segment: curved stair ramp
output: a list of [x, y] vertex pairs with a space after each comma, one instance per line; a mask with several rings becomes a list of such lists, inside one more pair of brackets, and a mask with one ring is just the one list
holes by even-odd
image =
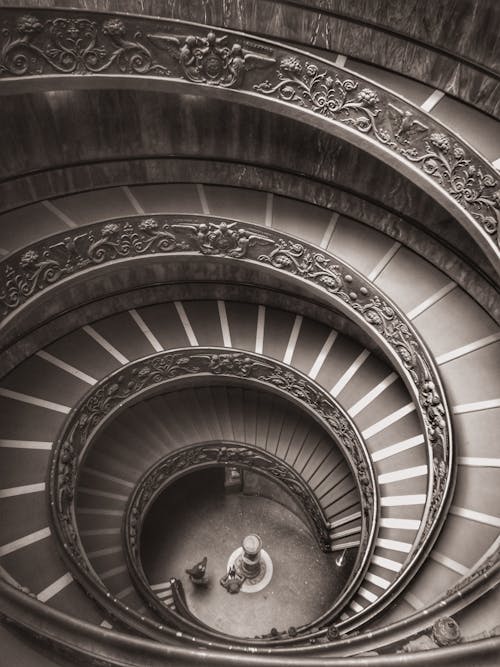
[[[286, 346], [287, 346], [290, 341], [290, 339], [296, 338], [295, 343], [296, 347], [299, 340], [300, 331], [297, 332], [297, 318], [293, 318], [293, 321], [292, 326], [287, 336], [284, 337], [286, 342]], [[252, 307], [251, 310], [254, 317], [251, 320], [252, 323], [251, 327], [254, 332], [256, 332], [257, 328], [257, 324], [256, 319], [258, 322], [259, 316], [259, 308]], [[220, 317], [221, 305], [219, 301], [219, 303], [213, 302], [211, 304], [214, 317], [216, 316], [216, 312]], [[418, 440], [418, 436], [416, 436], [413, 442], [416, 443], [411, 446], [411, 442], [410, 445], [407, 450], [403, 449], [403, 451], [409, 451], [413, 450], [418, 449], [418, 445], [417, 440]], [[321, 347], [321, 351], [324, 347], [326, 342], [330, 342], [333, 337], [333, 333], [329, 332], [325, 337], [323, 344]], [[96, 336], [89, 336], [88, 329], [85, 332], [85, 333], [91, 344], [91, 345], [95, 343], [96, 343]], [[136, 314], [135, 317], [129, 315], [131, 324], [137, 324], [137, 321], [140, 316], [141, 315]], [[118, 326], [121, 322], [122, 323], [122, 327], [119, 327], [121, 332], [124, 332], [123, 323], [122, 319], [118, 318], [117, 317], [117, 322]], [[302, 331], [303, 324], [303, 318], [300, 324], [300, 325], [302, 332], [303, 336], [304, 335], [304, 331], [307, 331], [307, 321], [306, 324], [303, 329]], [[358, 365], [359, 363], [360, 354], [362, 355], [364, 354], [362, 352], [359, 354], [353, 355], [354, 357], [354, 361], [358, 360]], [[118, 349], [118, 347], [115, 347], [112, 342], [109, 346], [115, 350], [115, 354], [113, 358], [116, 359], [116, 352]], [[196, 335], [195, 331], [192, 326], [192, 323], [191, 325], [190, 331], [191, 333], [191, 337]], [[81, 344], [78, 349], [80, 359], [82, 358], [81, 355], [83, 351]], [[239, 316], [238, 319], [240, 323], [242, 319], [241, 316], [241, 306], [238, 311], [237, 310]], [[357, 414], [356, 403], [354, 403], [354, 410], [351, 409], [351, 413]], [[181, 310], [181, 313], [183, 310], [185, 315], [187, 311], [188, 310], [189, 306], [186, 308], [183, 306]], [[141, 330], [140, 326], [136, 328], [141, 331], [138, 332], [144, 334], [144, 325]], [[389, 484], [398, 483], [398, 479], [393, 481], [385, 482]], [[174, 306], [174, 307], [177, 312], [181, 309], [179, 307], [180, 303], [178, 306]], [[147, 338], [149, 343], [151, 343], [151, 335], [150, 333], [149, 337], [144, 336]], [[226, 308], [226, 312], [227, 314], [227, 310], [231, 311], [231, 305], [230, 303], [228, 308]], [[129, 466], [129, 470], [134, 470], [134, 465], [130, 465], [132, 466]], [[93, 331], [97, 331], [98, 327], [97, 324], [93, 329]], [[386, 564], [384, 565], [388, 565], [389, 564], [385, 561], [383, 560], [379, 562]], [[191, 319], [189, 320], [185, 320], [184, 324], [188, 321], [191, 323], [191, 320], [195, 318], [191, 317]], [[352, 361], [350, 365], [350, 367], [349, 364], [344, 364], [351, 368], [352, 368]], [[191, 303], [191, 308], [197, 304]], [[273, 320], [268, 317], [268, 323]], [[360, 391], [366, 391], [365, 387]], [[380, 460], [384, 460], [383, 455], [380, 459]], [[414, 467], [414, 468], [417, 466], [408, 466], [409, 468]], [[297, 358], [299, 358], [299, 354], [297, 351]], [[398, 561], [393, 560], [393, 563], [396, 563]], [[205, 309], [205, 317], [206, 319], [206, 314], [207, 312]], [[303, 349], [299, 345], [299, 350]], [[290, 351], [288, 351], [288, 356], [290, 356]], [[182, 323], [182, 320], [180, 316], [179, 319]], [[395, 501], [400, 503], [399, 499]], [[400, 530], [405, 530], [405, 528], [401, 528]], [[144, 318], [141, 318], [143, 322], [144, 322]], [[294, 326], [295, 328], [295, 333], [293, 330]], [[199, 335], [201, 339], [202, 337], [199, 333], [198, 335]], [[333, 345], [332, 343], [331, 349], [333, 349]], [[297, 348], [297, 346], [295, 351], [294, 349], [294, 353], [296, 352]], [[358, 400], [358, 408], [359, 406], [359, 398]], [[389, 481], [393, 478], [389, 477]], [[89, 379], [92, 376], [88, 375]], [[22, 388], [18, 386], [17, 389], [18, 389]], [[108, 346], [110, 342], [108, 339]], [[262, 309], [260, 309], [260, 312], [262, 312]], [[335, 336], [335, 339], [337, 339], [337, 336]], [[305, 339], [307, 343], [307, 338], [305, 338]], [[328, 341], [328, 338], [330, 338], [330, 341]], [[89, 385], [89, 382], [85, 383]], [[285, 355], [286, 353], [286, 348], [285, 349]], [[385, 543], [379, 543], [382, 544], [387, 544]], [[80, 338], [81, 337], [81, 333], [79, 337]], [[108, 355], [109, 353], [109, 348], [108, 350]], [[365, 356], [367, 356], [365, 351]], [[12, 399], [12, 394], [11, 396], [11, 401]], [[389, 522], [389, 526], [390, 524], [392, 522]], [[169, 306], [172, 308], [172, 305]], [[16, 391], [14, 390], [9, 390], [12, 391]], [[384, 479], [388, 479], [386, 478], [381, 478]], [[412, 494], [415, 495], [419, 495], [417, 494]], [[383, 538], [378, 538], [381, 539], [385, 539]], [[392, 539], [390, 538], [385, 538], [388, 539]], [[229, 324], [229, 320], [228, 318], [228, 322]], [[101, 327], [101, 331], [103, 330]], [[110, 355], [108, 356], [112, 356], [114, 355]], [[386, 375], [390, 376], [390, 374]], [[35, 407], [39, 407], [41, 406], [37, 406]], [[402, 468], [403, 470], [406, 468]], [[391, 567], [395, 567], [394, 565]], [[379, 584], [378, 580], [376, 580]], [[318, 365], [317, 363], [316, 368]], [[363, 403], [360, 404], [363, 405]], [[384, 449], [384, 447], [381, 448]], [[274, 336], [273, 339], [274, 341]], [[338, 340], [337, 343], [338, 345]], [[122, 354], [124, 353], [119, 353]], [[84, 372], [86, 371], [81, 371]], [[345, 372], [344, 375], [345, 377]], [[375, 385], [378, 386], [380, 385]], [[22, 392], [17, 392], [20, 393]], [[384, 393], [383, 391], [382, 394]], [[374, 457], [377, 458], [379, 457]], [[386, 457], [389, 458], [391, 457]], [[383, 474], [385, 473], [380, 473]], [[118, 495], [120, 494], [115, 494]]]
[[[63, 183], [59, 175], [43, 169], [29, 177], [30, 197], [23, 196], [22, 177], [1, 186], [18, 208], [0, 214], [0, 307], [8, 342], [0, 381], [0, 576], [7, 609], [21, 610], [27, 627], [36, 618], [36, 601], [45, 605], [46, 619], [74, 646], [86, 646], [67, 618], [75, 617], [110, 657], [120, 642], [130, 650], [134, 642], [152, 658], [151, 641], [157, 640], [158, 655], [226, 664], [238, 658], [323, 664], [348, 655], [421, 650], [489, 637], [490, 619], [497, 613], [499, 441], [496, 435], [500, 423], [498, 297], [491, 280], [498, 260], [498, 178], [483, 138], [487, 159], [459, 137], [472, 133], [464, 117], [438, 105], [442, 95], [419, 99], [415, 83], [405, 86], [410, 102], [384, 87], [388, 74], [379, 69], [365, 79], [363, 65], [353, 61], [351, 73], [341, 56], [334, 62], [249, 36], [244, 47], [255, 49], [260, 65], [227, 86], [192, 79], [180, 59], [164, 64], [187, 28], [198, 35], [192, 39], [209, 41], [208, 27], [122, 15], [107, 19], [99, 14], [90, 28], [101, 46], [145, 51], [141, 40], [151, 26], [146, 61], [130, 60], [129, 85], [179, 89], [210, 99], [218, 96], [287, 115], [291, 112], [307, 126], [354, 144], [397, 168], [437, 200], [411, 202], [416, 186], [406, 198], [411, 215], [405, 217], [405, 197], [395, 196], [394, 210], [381, 206], [388, 191], [374, 198], [336, 175], [342, 187], [329, 190], [321, 169], [266, 178], [265, 160], [256, 165], [225, 163], [225, 177], [208, 174], [202, 158], [214, 157], [201, 149], [187, 167], [176, 162], [175, 150], [163, 183], [151, 163], [146, 180], [132, 170], [115, 178], [113, 165], [84, 193], [86, 179]], [[160, 607], [151, 604], [131, 571], [126, 542], [123, 539], [129, 505], [139, 481], [164, 458], [201, 443], [233, 443], [254, 448], [288, 465], [307, 487], [321, 510], [333, 560], [365, 548], [363, 502], [359, 499], [365, 468], [355, 475], [319, 422], [297, 409], [297, 405], [246, 384], [206, 382], [206, 379], [159, 395], [146, 395], [120, 412], [119, 407], [91, 442], [72, 480], [71, 449], [61, 447], [61, 432], [90, 396], [139, 362], [176, 350], [214, 350], [277, 362], [323, 391], [345, 411], [369, 456], [369, 469], [375, 472], [373, 545], [367, 548], [366, 568], [342, 611], [305, 628], [304, 633], [280, 629], [277, 635], [231, 645], [231, 639], [210, 631], [184, 608], [186, 625], [178, 626], [175, 580], [147, 582]], [[7, 90], [37, 90], [48, 73], [63, 86], [92, 85], [96, 74], [86, 61], [69, 77], [55, 70], [49, 56], [41, 70], [29, 70], [37, 64], [36, 48], [44, 40], [51, 46], [50, 20], [56, 10], [6, 10], [2, 38], [13, 39], [34, 56], [25, 69], [10, 71], [10, 41], [2, 55]], [[358, 327], [357, 315], [365, 312], [362, 289], [386, 295], [393, 314], [424, 344], [432, 377], [411, 375], [422, 369], [385, 346], [384, 327], [372, 314], [366, 330]], [[302, 99], [294, 92], [331, 73], [331, 86], [352, 76], [356, 120], [346, 106], [345, 118], [314, 105], [314, 95]], [[136, 259], [141, 253], [151, 259], [149, 282], [125, 283], [111, 296], [121, 279], [117, 236], [128, 224]], [[303, 257], [326, 262], [326, 286], [339, 265], [349, 309], [299, 281], [305, 274]], [[71, 495], [75, 515], [67, 516], [65, 533], [52, 522], [50, 462], [65, 482], [56, 488]], [[175, 249], [188, 277], [199, 284], [169, 284], [148, 247], [159, 241], [158, 254]], [[104, 276], [102, 294], [89, 290], [88, 303], [71, 301], [71, 285], [84, 284], [86, 273]], [[246, 264], [248, 246], [273, 239], [266, 267], [252, 254]], [[448, 466], [441, 465], [439, 430], [448, 430]], [[39, 201], [35, 183], [54, 178], [51, 196]], [[74, 535], [83, 548], [82, 560], [59, 538]], [[185, 247], [172, 247], [172, 214]], [[80, 570], [91, 570], [94, 588], [79, 585]], [[167, 26], [177, 37], [164, 49]], [[114, 66], [100, 74], [116, 82]], [[145, 30], [131, 34], [133, 20]], [[410, 133], [401, 118], [413, 119]], [[235, 48], [235, 34], [223, 37]], [[453, 225], [463, 223], [462, 240]]]

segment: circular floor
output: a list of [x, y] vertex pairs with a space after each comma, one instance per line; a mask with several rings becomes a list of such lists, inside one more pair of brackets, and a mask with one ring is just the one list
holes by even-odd
[[[220, 479], [212, 471], [201, 479], [185, 478], [156, 501], [146, 520], [141, 543], [143, 568], [151, 584], [161, 583], [173, 576], [182, 580], [190, 610], [202, 621], [213, 628], [239, 637], [266, 634], [275, 626], [279, 631], [310, 622], [326, 611], [343, 587], [350, 570], [349, 558], [340, 569], [335, 563], [335, 554], [324, 554], [301, 519], [281, 504], [267, 498], [237, 494], [225, 494]], [[218, 582], [225, 573], [228, 558], [246, 534], [257, 532], [273, 562], [273, 578], [262, 591], [249, 595], [244, 594], [230, 595]], [[184, 570], [207, 555], [209, 583], [206, 588], [194, 587]]]

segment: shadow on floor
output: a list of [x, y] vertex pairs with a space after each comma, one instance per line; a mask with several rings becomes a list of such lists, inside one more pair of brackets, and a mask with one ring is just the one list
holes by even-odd
[[[349, 561], [340, 568], [335, 565], [335, 555], [323, 553], [302, 521], [282, 505], [267, 498], [224, 493], [222, 469], [212, 469], [193, 474], [180, 480], [166, 491], [154, 504], [145, 522], [141, 544], [143, 567], [150, 584], [163, 582], [174, 576], [182, 580], [190, 610], [206, 624], [218, 630], [240, 637], [266, 634], [274, 627], [283, 630], [291, 626], [297, 627], [313, 620], [327, 610], [342, 589], [350, 570]], [[258, 593], [230, 595], [218, 583], [225, 573], [228, 557], [240, 545], [245, 535], [254, 532], [261, 536], [264, 548], [272, 558], [274, 570], [272, 580], [266, 588]], [[184, 570], [207, 555], [209, 584], [206, 588], [196, 588]]]

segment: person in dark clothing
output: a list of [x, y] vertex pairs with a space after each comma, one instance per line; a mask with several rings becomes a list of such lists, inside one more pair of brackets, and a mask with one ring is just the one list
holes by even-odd
[[192, 567], [185, 570], [193, 584], [199, 586], [206, 586], [208, 583], [208, 577], [206, 573], [207, 565], [207, 555], [201, 561], [197, 563]]
[[232, 594], [236, 594], [240, 592], [241, 587], [246, 579], [241, 574], [237, 573], [234, 564], [228, 571], [220, 580], [220, 584], [225, 588], [228, 593]]

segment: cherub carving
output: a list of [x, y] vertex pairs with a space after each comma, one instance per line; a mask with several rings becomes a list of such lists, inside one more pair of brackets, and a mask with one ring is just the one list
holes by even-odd
[[211, 31], [204, 37], [191, 35], [187, 36], [178, 36], [156, 33], [147, 36], [160, 49], [167, 50], [171, 57], [180, 64], [183, 74], [188, 80], [199, 83], [205, 83], [227, 87], [235, 87], [242, 84], [245, 73], [257, 67], [263, 67], [275, 62], [275, 58], [245, 49], [238, 43], [234, 43], [230, 48], [226, 43], [228, 36], [217, 37], [215, 33]]
[[272, 240], [262, 235], [251, 232], [242, 228], [237, 228], [237, 223], [228, 223], [223, 221], [219, 223], [205, 223], [197, 224], [181, 223], [176, 225], [172, 225], [172, 229], [182, 231], [191, 231], [195, 237], [196, 242], [201, 253], [207, 255], [226, 255], [231, 257], [240, 258], [246, 256], [248, 248], [258, 243], [272, 243]]
[[206, 574], [207, 566], [207, 555], [201, 561], [197, 563], [192, 567], [185, 570], [189, 577], [192, 583], [198, 586], [206, 586], [208, 582], [208, 578]]

